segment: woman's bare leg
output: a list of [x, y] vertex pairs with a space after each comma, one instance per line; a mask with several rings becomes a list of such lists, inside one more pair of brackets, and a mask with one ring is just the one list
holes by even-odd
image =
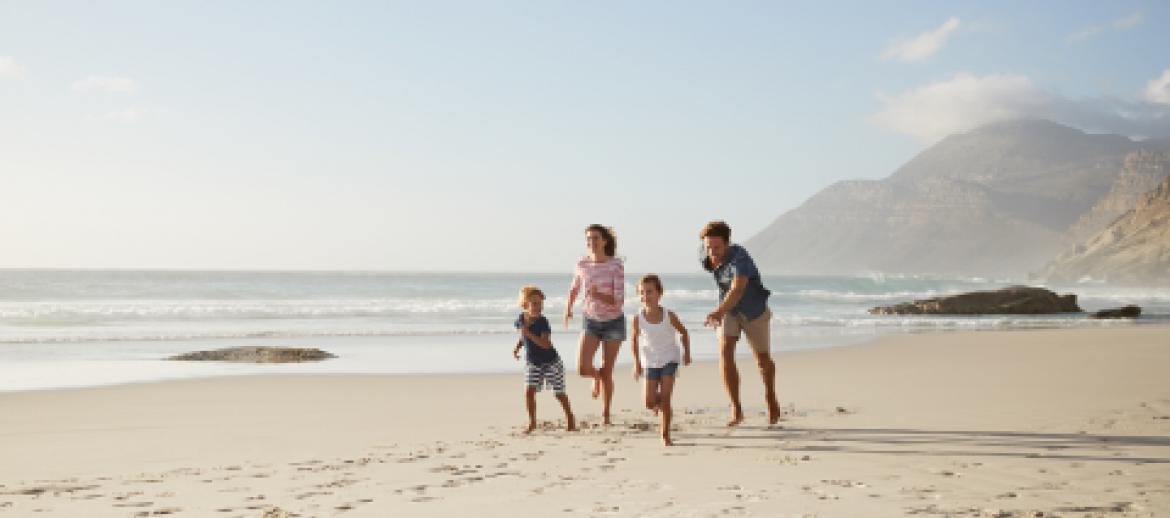
[[598, 398], [600, 394], [601, 384], [600, 371], [593, 367], [593, 360], [600, 343], [600, 338], [582, 333], [580, 337], [578, 356], [578, 373], [583, 377], [588, 377], [593, 379], [592, 390], [592, 398]]
[[620, 351], [621, 341], [605, 341], [603, 347], [603, 359], [600, 370], [601, 390], [603, 402], [603, 424], [607, 425], [611, 424], [610, 411], [613, 395], [614, 384], [613, 377], [613, 371], [615, 362]]

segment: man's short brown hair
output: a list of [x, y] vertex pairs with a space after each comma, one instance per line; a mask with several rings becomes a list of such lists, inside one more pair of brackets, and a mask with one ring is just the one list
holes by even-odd
[[731, 228], [723, 221], [717, 219], [706, 224], [700, 232], [700, 240], [709, 237], [721, 237], [726, 242], [730, 243]]

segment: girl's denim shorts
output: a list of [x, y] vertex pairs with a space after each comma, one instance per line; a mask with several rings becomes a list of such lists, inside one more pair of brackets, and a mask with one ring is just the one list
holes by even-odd
[[582, 318], [582, 330], [585, 335], [594, 336], [603, 341], [623, 341], [627, 339], [626, 319], [624, 314], [611, 320], [602, 321], [596, 320], [586, 317]]

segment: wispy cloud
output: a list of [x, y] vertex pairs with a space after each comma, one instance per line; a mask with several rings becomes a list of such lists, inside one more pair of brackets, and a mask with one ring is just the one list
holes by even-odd
[[1124, 31], [1131, 29], [1141, 23], [1144, 19], [1144, 15], [1140, 10], [1127, 16], [1112, 21], [1108, 23], [1087, 27], [1068, 36], [1068, 40], [1073, 41], [1082, 40], [1099, 35], [1109, 30]]
[[895, 60], [905, 63], [919, 62], [927, 59], [936, 54], [942, 47], [948, 38], [960, 25], [960, 19], [952, 16], [937, 28], [909, 39], [899, 38], [886, 47], [882, 55], [883, 60]]
[[1163, 71], [1162, 75], [1148, 82], [1143, 92], [1143, 96], [1148, 102], [1165, 105], [1170, 105], [1170, 69]]
[[8, 56], [0, 56], [0, 78], [19, 78], [24, 76], [24, 67], [13, 58]]
[[1170, 98], [1170, 70], [1163, 76], [1147, 85], [1145, 100], [1127, 100], [1111, 98], [1070, 99], [1041, 87], [1025, 76], [1012, 74], [979, 76], [963, 72], [947, 80], [934, 82], [893, 96], [879, 95], [883, 108], [870, 118], [870, 122], [889, 130], [911, 136], [925, 143], [932, 143], [948, 135], [967, 131], [992, 122], [1023, 118], [1044, 118], [1092, 132], [1116, 133], [1133, 137], [1170, 137], [1170, 104], [1156, 104], [1152, 99]]
[[74, 82], [72, 86], [73, 90], [81, 92], [98, 91], [102, 91], [110, 93], [131, 94], [138, 92], [138, 85], [136, 81], [130, 78], [124, 77], [100, 76], [89, 76]]

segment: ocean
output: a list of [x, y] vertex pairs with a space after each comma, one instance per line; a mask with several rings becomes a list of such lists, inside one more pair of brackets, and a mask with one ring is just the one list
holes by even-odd
[[[568, 274], [206, 271], [138, 271], [0, 270], [0, 391], [75, 387], [223, 375], [273, 373], [407, 373], [516, 372], [522, 367], [509, 355], [515, 340], [516, 295], [522, 284], [537, 284], [547, 293], [546, 314], [554, 326], [553, 340], [570, 370], [574, 367], [579, 317], [566, 328], [560, 323], [570, 279]], [[1143, 307], [1144, 316], [1136, 321], [1092, 320], [1080, 315], [951, 317], [872, 316], [869, 307], [976, 290], [993, 289], [1017, 283], [1006, 279], [874, 275], [868, 276], [765, 276], [765, 284], [772, 292], [774, 352], [861, 344], [887, 334], [961, 330], [1099, 327], [1170, 323], [1170, 289], [1120, 288], [1091, 283], [1049, 287], [1061, 293], [1075, 293], [1086, 312], [1133, 303]], [[701, 325], [705, 314], [714, 307], [718, 293], [708, 274], [664, 275], [663, 305], [677, 312], [693, 336], [693, 356], [698, 360], [716, 358], [714, 331]], [[317, 347], [339, 355], [337, 359], [309, 365], [248, 365], [161, 361], [168, 356], [190, 351], [240, 345]], [[638, 302], [633, 283], [641, 274], [627, 273], [626, 314], [637, 312]], [[620, 360], [630, 362], [628, 349]]]

